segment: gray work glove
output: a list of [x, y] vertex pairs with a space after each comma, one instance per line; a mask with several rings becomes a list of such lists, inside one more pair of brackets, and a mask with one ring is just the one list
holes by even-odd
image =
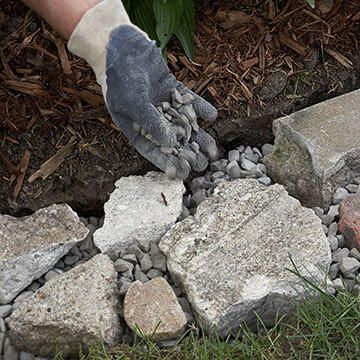
[[[208, 158], [212, 159], [217, 156], [217, 148], [214, 139], [195, 124], [196, 120], [192, 119], [192, 132], [187, 131], [187, 136], [179, 136], [179, 123], [176, 127], [160, 109], [161, 104], [170, 102], [176, 88], [180, 95], [191, 93], [192, 104], [197, 115], [206, 120], [213, 121], [217, 115], [216, 109], [202, 98], [193, 93], [175, 78], [170, 72], [159, 50], [154, 42], [149, 39], [145, 33], [131, 23], [120, 0], [103, 0], [85, 14], [71, 36], [68, 46], [70, 51], [84, 58], [92, 67], [102, 88], [106, 103], [113, 120], [121, 129], [125, 135], [141, 154], [159, 168], [171, 176], [185, 179], [191, 170], [200, 171], [204, 170], [208, 163]], [[195, 151], [192, 145], [199, 144], [199, 150]]]

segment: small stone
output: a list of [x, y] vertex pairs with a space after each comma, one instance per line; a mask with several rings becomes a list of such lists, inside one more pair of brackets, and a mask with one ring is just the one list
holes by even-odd
[[214, 182], [215, 179], [222, 178], [226, 175], [225, 174], [223, 171], [217, 171], [213, 173], [211, 177], [211, 178]]
[[0, 318], [4, 318], [8, 316], [12, 311], [12, 305], [0, 305]]
[[349, 257], [351, 257], [357, 259], [359, 262], [360, 260], [360, 251], [358, 249], [354, 248], [350, 250]]
[[8, 337], [5, 339], [4, 346], [4, 351], [3, 349], [4, 356], [4, 360], [18, 360], [18, 353], [16, 349], [11, 343], [10, 339]]
[[134, 266], [134, 264], [123, 259], [117, 259], [114, 264], [115, 266], [116, 271], [120, 273], [125, 273], [123, 272], [129, 271], [132, 273]]
[[34, 360], [35, 358], [35, 356], [29, 353], [21, 351], [19, 355], [19, 360]]
[[207, 198], [206, 191], [205, 189], [200, 189], [202, 190], [199, 190], [195, 193], [192, 195], [191, 199], [191, 203], [192, 207], [195, 206], [197, 206]]
[[89, 220], [84, 217], [79, 217], [79, 219], [86, 227], [88, 223], [88, 221]]
[[72, 266], [73, 265], [80, 260], [80, 257], [76, 255], [66, 255], [64, 259], [64, 263], [69, 266]]
[[331, 251], [334, 252], [338, 247], [338, 240], [335, 235], [332, 235], [328, 236], [328, 239]]
[[162, 275], [163, 275], [161, 271], [157, 269], [150, 269], [146, 274], [146, 275], [149, 279], [153, 279], [158, 277], [162, 277]]
[[332, 205], [332, 207], [331, 205], [327, 214], [333, 219], [337, 218], [339, 215], [339, 205]]
[[178, 299], [179, 303], [181, 306], [184, 312], [191, 313], [192, 313], [191, 307], [189, 301], [185, 298], [187, 297], [181, 297], [179, 298]]
[[327, 226], [329, 226], [334, 220], [334, 219], [331, 215], [327, 214], [323, 215], [322, 219], [322, 223]]
[[342, 248], [344, 249], [339, 249], [335, 251], [332, 255], [332, 261], [335, 262], [339, 262], [344, 258], [348, 257], [349, 253], [349, 250], [346, 248]]
[[241, 145], [237, 147], [237, 151], [238, 149], [240, 153], [244, 152], [245, 150], [245, 146]]
[[351, 292], [353, 289], [355, 285], [355, 280], [353, 279], [345, 278], [344, 277], [343, 282], [347, 291]]
[[146, 253], [147, 252], [149, 252], [150, 248], [150, 244], [148, 240], [146, 239], [139, 238], [141, 239], [137, 239], [136, 242], [138, 246], [142, 251]]
[[189, 93], [187, 93], [183, 95], [182, 98], [183, 104], [188, 104], [195, 100], [193, 95]]
[[328, 234], [329, 238], [331, 236], [336, 236], [338, 229], [338, 225], [335, 221], [334, 223], [331, 223], [328, 228]]
[[254, 168], [249, 171], [253, 172], [257, 177], [264, 177], [262, 176], [266, 175], [266, 166], [263, 164], [257, 164]]
[[190, 212], [188, 208], [183, 205], [182, 213], [180, 215], [178, 219], [178, 221], [182, 221], [183, 220], [190, 215]]
[[344, 188], [341, 187], [337, 189], [333, 197], [333, 204], [339, 204], [349, 196], [349, 195], [348, 191]]
[[353, 293], [354, 295], [359, 297], [360, 295], [360, 285], [358, 284], [356, 284], [353, 288]]
[[350, 275], [348, 274], [353, 273], [356, 271], [360, 268], [360, 263], [357, 259], [349, 257], [344, 257], [340, 260], [339, 264], [340, 270], [344, 275], [345, 276]]
[[360, 193], [351, 195], [341, 203], [339, 210], [340, 214], [339, 227], [340, 232], [344, 235], [345, 245], [349, 248], [356, 248], [360, 250]]
[[241, 173], [241, 169], [237, 161], [235, 161], [235, 160], [228, 163], [226, 170], [227, 174], [233, 179], [237, 179], [240, 177]]
[[149, 280], [147, 276], [142, 272], [140, 267], [139, 265], [135, 265], [134, 278], [139, 281], [143, 283], [145, 283]]
[[227, 167], [228, 161], [226, 159], [222, 159], [220, 160], [216, 160], [218, 161], [211, 162], [210, 166], [210, 170], [213, 172], [220, 171], [224, 172], [226, 169], [226, 165]]
[[329, 275], [330, 279], [334, 280], [337, 276], [339, 271], [339, 264], [337, 263], [335, 263], [331, 265], [329, 269]]
[[258, 155], [259, 159], [263, 157], [262, 153], [261, 152], [258, 148], [255, 147], [252, 149], [254, 153]]
[[151, 247], [151, 258], [153, 263], [153, 267], [156, 269], [163, 271], [161, 272], [166, 272], [167, 268], [166, 263], [166, 258], [162, 252], [157, 244], [153, 243]]
[[55, 265], [56, 268], [60, 269], [64, 269], [65, 267], [65, 265], [63, 261], [61, 260], [59, 260]]
[[249, 153], [244, 153], [244, 158], [251, 161], [252, 162], [256, 164], [259, 160], [259, 156], [258, 155], [253, 153], [253, 152]]
[[337, 234], [339, 235], [336, 235], [338, 239], [339, 248], [343, 248], [344, 246], [345, 241], [344, 240], [344, 236], [341, 234]]
[[350, 193], [356, 193], [359, 189], [359, 185], [355, 184], [347, 184], [349, 185], [345, 186], [346, 190]]
[[324, 209], [323, 209], [319, 207], [313, 207], [312, 209], [319, 218], [320, 218], [321, 220], [324, 215]]
[[126, 261], [132, 263], [130, 264], [136, 265], [137, 263], [138, 262], [135, 254], [126, 254], [122, 256], [122, 259]]
[[342, 279], [338, 278], [336, 278], [333, 282], [334, 288], [338, 291], [344, 291], [345, 289], [344, 283], [343, 283]]
[[203, 177], [199, 177], [192, 179], [192, 181], [190, 183], [190, 189], [192, 193], [194, 193], [199, 190], [202, 189], [208, 189], [212, 187], [212, 183], [210, 181], [206, 180], [206, 178], [202, 176]]
[[142, 271], [146, 273], [149, 270], [153, 267], [152, 261], [150, 256], [147, 252], [140, 261], [140, 266]]
[[328, 233], [328, 227], [326, 225], [322, 224], [322, 227], [325, 234], [326, 236]]
[[59, 272], [54, 270], [51, 270], [45, 274], [44, 278], [46, 282], [58, 276], [59, 276]]
[[249, 171], [255, 167], [257, 165], [255, 164], [254, 163], [247, 159], [242, 159], [241, 162], [241, 167], [245, 170]]
[[274, 145], [270, 144], [264, 144], [261, 149], [262, 151], [263, 156], [266, 156], [270, 154], [274, 151]]
[[129, 327], [135, 332], [138, 327], [143, 335], [151, 338], [156, 341], [173, 339], [181, 336], [187, 323], [186, 317], [172, 289], [165, 279], [161, 278], [156, 278], [145, 284], [138, 282], [133, 283], [126, 294], [124, 301], [124, 318]]
[[271, 185], [271, 179], [269, 177], [265, 176], [258, 178], [258, 181], [262, 184], [266, 186], [267, 186]]
[[126, 278], [121, 278], [118, 282], [119, 292], [120, 296], [125, 296], [126, 293], [130, 286], [131, 286], [132, 282]]
[[230, 163], [233, 161], [239, 161], [240, 159], [240, 154], [239, 150], [233, 150], [229, 151], [228, 155], [228, 159]]
[[[5, 322], [3, 318], [0, 318], [0, 333], [4, 333], [6, 331]], [[2, 348], [0, 344], [0, 355], [1, 353]]]

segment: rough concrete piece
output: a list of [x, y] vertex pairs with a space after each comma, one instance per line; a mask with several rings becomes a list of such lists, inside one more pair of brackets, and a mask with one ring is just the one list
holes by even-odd
[[158, 241], [161, 237], [176, 221], [182, 210], [182, 196], [185, 191], [185, 187], [181, 181], [168, 179], [165, 174], [154, 172], [150, 172], [144, 176], [135, 176], [123, 177], [115, 183], [116, 188], [110, 196], [109, 201], [104, 205], [105, 215], [104, 226], [94, 233], [94, 243], [102, 252], [111, 256], [117, 256], [119, 252], [124, 251], [136, 243], [136, 240], [149, 243], [154, 241]]
[[66, 273], [50, 280], [32, 296], [24, 301], [12, 314], [8, 320], [9, 334], [15, 346], [22, 350], [43, 356], [51, 356], [60, 350], [65, 355], [78, 355], [81, 346], [84, 350], [90, 345], [100, 344], [115, 345], [118, 340], [121, 330], [118, 316], [117, 301], [117, 275], [113, 263], [107, 256], [101, 254], [94, 257], [84, 264], [78, 266]]
[[124, 301], [124, 317], [129, 327], [134, 331], [140, 328], [142, 335], [151, 337], [154, 341], [173, 339], [181, 336], [187, 323], [186, 317], [179, 303], [173, 290], [164, 278], [158, 277], [144, 284], [138, 281], [134, 282], [127, 291]]
[[302, 207], [299, 201], [289, 196], [281, 184], [265, 187], [253, 179], [222, 183], [215, 190], [214, 195], [200, 205], [195, 215], [173, 226], [160, 242], [160, 249], [166, 254], [168, 268], [174, 280], [186, 293], [198, 322], [209, 333], [215, 326], [220, 337], [237, 331], [241, 321], [246, 321], [250, 327], [254, 327], [256, 320], [255, 312], [261, 316], [266, 324], [272, 324], [277, 314], [292, 312], [290, 298], [299, 298], [305, 296], [305, 290], [299, 283], [300, 279], [285, 268], [293, 269], [289, 254], [301, 273], [308, 278], [311, 273], [312, 280], [321, 283], [326, 278], [322, 269], [327, 268], [331, 261], [330, 247], [322, 229], [321, 221], [312, 210]]
[[0, 304], [8, 303], [15, 298], [18, 294], [35, 280], [51, 269], [61, 257], [67, 254], [73, 246], [84, 239], [89, 231], [86, 228], [80, 221], [75, 212], [66, 204], [55, 205], [39, 210], [32, 215], [21, 218], [16, 218], [6, 215], [0, 215]]
[[360, 89], [302, 110], [280, 119], [274, 122], [275, 144], [275, 151], [264, 159], [269, 174], [273, 180], [284, 185], [290, 194], [296, 197], [305, 205], [309, 207], [319, 206], [328, 207], [331, 203], [332, 197], [336, 189], [349, 183], [360, 175], [360, 123], [359, 119], [360, 107]]

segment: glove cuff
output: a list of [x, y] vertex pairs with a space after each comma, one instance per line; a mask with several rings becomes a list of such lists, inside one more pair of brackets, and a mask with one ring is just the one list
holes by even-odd
[[70, 52], [85, 59], [90, 65], [94, 71], [98, 82], [101, 86], [106, 87], [105, 81], [106, 59], [106, 48], [112, 31], [116, 28], [122, 25], [130, 25], [142, 32], [141, 30], [131, 23], [130, 19], [121, 1], [119, 0], [103, 0], [87, 11], [83, 16], [71, 35], [67, 46]]

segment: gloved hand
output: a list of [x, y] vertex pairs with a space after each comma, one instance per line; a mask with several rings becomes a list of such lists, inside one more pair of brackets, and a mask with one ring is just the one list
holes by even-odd
[[[176, 88], [181, 95], [191, 93], [193, 97], [193, 106], [196, 114], [206, 120], [213, 121], [217, 115], [216, 109], [202, 98], [193, 93], [175, 78], [170, 72], [162, 56], [161, 52], [142, 30], [132, 24], [120, 0], [103, 0], [99, 4], [87, 11], [71, 35], [68, 45], [70, 51], [86, 60], [91, 65], [102, 88], [106, 103], [113, 120], [121, 129], [130, 142], [135, 146], [139, 153], [150, 161], [156, 166], [173, 177], [186, 178], [191, 170], [200, 171], [204, 170], [208, 163], [208, 158], [214, 159], [217, 155], [217, 148], [214, 139], [202, 129], [193, 124], [190, 139], [179, 138], [178, 127], [168, 120], [158, 108], [163, 102], [170, 102]], [[201, 151], [194, 151], [190, 144], [196, 142], [199, 146]]]

